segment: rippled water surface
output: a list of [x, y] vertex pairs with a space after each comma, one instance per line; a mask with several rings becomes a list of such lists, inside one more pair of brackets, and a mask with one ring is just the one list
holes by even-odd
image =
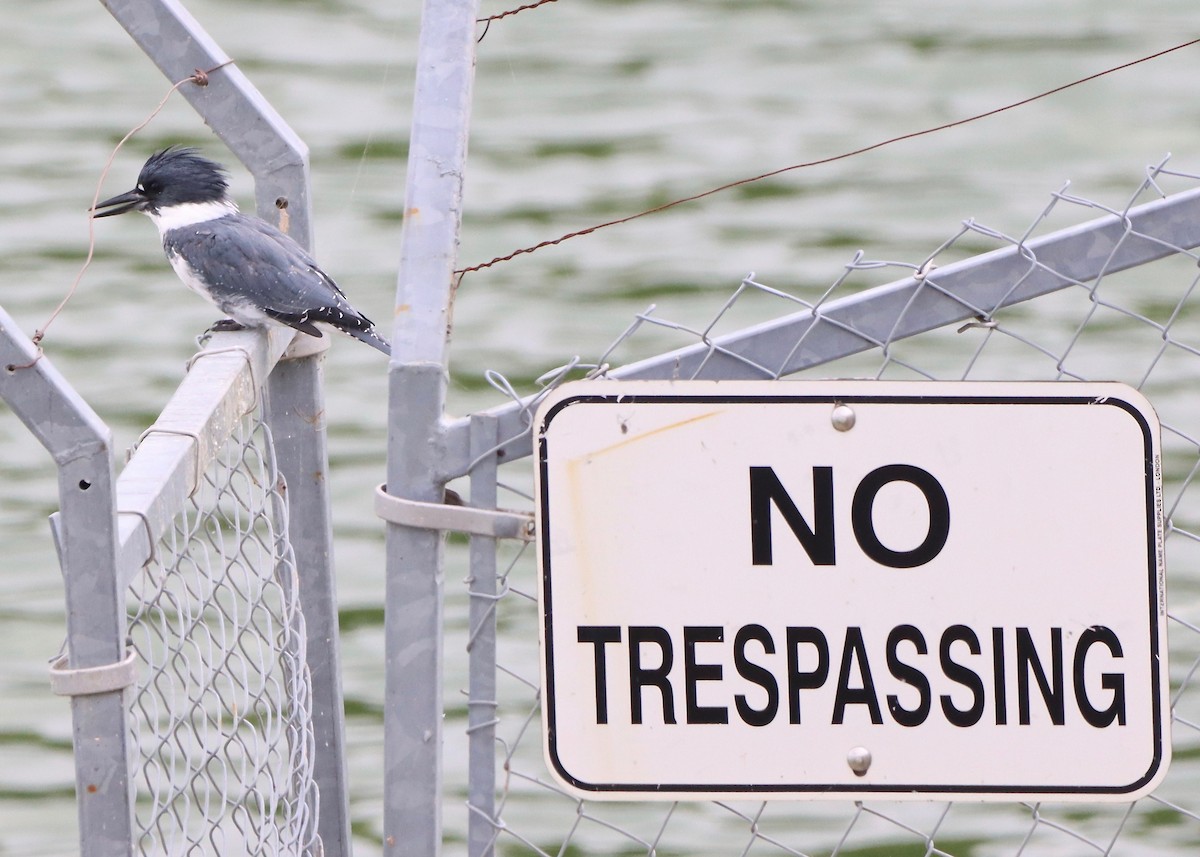
[[[847, 3], [836, 0], [562, 0], [493, 24], [480, 46], [460, 261], [469, 264], [747, 176], [844, 152], [1009, 103], [1195, 36], [1193, 0], [1012, 0], [990, 4], [945, 0]], [[457, 414], [500, 401], [481, 379], [492, 368], [521, 384], [577, 355], [594, 357], [650, 303], [672, 319], [702, 325], [745, 276], [800, 294], [819, 295], [858, 247], [874, 258], [920, 261], [970, 216], [1017, 235], [1068, 179], [1074, 192], [1120, 206], [1150, 164], [1171, 152], [1182, 168], [1200, 169], [1200, 111], [1194, 94], [1200, 48], [1192, 48], [983, 121], [735, 190], [529, 255], [465, 278], [456, 305], [450, 407]], [[397, 263], [419, 8], [416, 2], [203, 0], [187, 6], [311, 147], [317, 256], [367, 315], [388, 321]], [[41, 326], [78, 271], [89, 244], [85, 211], [114, 142], [149, 113], [169, 85], [97, 2], [4, 3], [5, 32], [0, 63], [0, 302], [28, 333]], [[59, 648], [64, 628], [62, 588], [45, 518], [57, 506], [53, 465], [13, 415], [0, 406], [0, 698], [0, 855], [76, 854], [69, 705], [48, 693], [45, 662]], [[213, 311], [182, 288], [164, 262], [151, 223], [133, 216], [97, 222], [95, 261], [44, 343], [49, 357], [112, 427], [120, 448], [131, 444], [168, 399]], [[339, 338], [326, 364], [329, 429], [358, 853], [380, 853], [383, 529], [369, 509], [384, 467], [386, 366], [375, 351]], [[103, 194], [126, 191], [147, 154], [169, 142], [194, 143], [218, 159], [233, 160], [178, 96], [117, 157]], [[638, 339], [621, 359], [634, 359], [676, 342], [666, 332]], [[454, 850], [465, 823], [461, 795], [449, 797], [446, 816]], [[462, 578], [462, 551], [454, 544], [447, 579]], [[234, 191], [250, 207], [250, 181], [235, 171]], [[691, 851], [702, 851], [708, 832], [698, 819]], [[452, 604], [448, 623], [461, 631], [463, 606]], [[458, 676], [451, 666], [447, 692], [457, 707]], [[775, 310], [749, 305], [741, 322]], [[485, 14], [507, 6], [486, 0]]]

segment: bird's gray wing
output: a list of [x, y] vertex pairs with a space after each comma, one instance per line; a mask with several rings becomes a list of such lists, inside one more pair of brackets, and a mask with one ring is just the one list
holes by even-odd
[[316, 336], [321, 334], [310, 322], [323, 321], [348, 330], [370, 327], [370, 322], [350, 305], [337, 285], [296, 242], [264, 221], [239, 214], [196, 225], [187, 236], [172, 242], [171, 251], [179, 253], [208, 284], [214, 301], [219, 307], [252, 305], [274, 319]]

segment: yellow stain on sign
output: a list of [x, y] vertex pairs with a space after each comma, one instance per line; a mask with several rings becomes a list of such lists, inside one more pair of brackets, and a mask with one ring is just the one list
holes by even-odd
[[582, 460], [587, 461], [611, 453], [635, 443], [641, 442], [681, 427], [720, 415], [721, 411], [713, 411], [675, 422], [625, 438], [611, 445], [595, 450], [582, 459], [573, 459], [568, 466], [573, 466]]
[[[580, 573], [577, 583], [584, 591], [583, 601], [597, 607], [590, 584], [597, 572], [592, 566], [593, 560], [605, 556], [607, 545], [593, 543], [592, 534], [596, 528], [589, 523], [598, 515], [604, 515], [604, 509], [596, 506], [596, 497], [604, 497], [616, 502], [615, 491], [597, 490], [595, 483], [585, 488], [585, 469], [603, 457], [678, 429], [720, 415], [722, 411], [710, 411], [639, 433], [565, 461], [566, 492], [570, 499], [571, 530], [577, 540], [573, 548], [574, 561], [579, 563]], [[585, 498], [591, 499], [592, 503], [585, 502]]]

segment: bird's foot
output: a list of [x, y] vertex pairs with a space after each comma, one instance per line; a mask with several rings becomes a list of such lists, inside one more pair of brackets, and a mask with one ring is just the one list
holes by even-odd
[[246, 326], [232, 318], [223, 318], [213, 323], [206, 332], [210, 333], [215, 332], [221, 332], [238, 331], [246, 329]]
[[196, 339], [197, 347], [201, 348], [205, 346], [211, 338], [214, 333], [221, 332], [228, 332], [244, 330], [247, 327], [232, 318], [223, 318], [215, 322]]

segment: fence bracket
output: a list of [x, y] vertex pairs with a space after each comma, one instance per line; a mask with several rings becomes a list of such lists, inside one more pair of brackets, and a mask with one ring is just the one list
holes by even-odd
[[58, 696], [80, 696], [106, 693], [121, 690], [135, 683], [137, 675], [138, 653], [131, 648], [124, 659], [120, 662], [87, 668], [68, 668], [68, 655], [63, 654], [52, 661], [49, 668], [51, 691]]
[[533, 514], [504, 510], [491, 510], [459, 505], [408, 500], [387, 493], [385, 484], [380, 484], [375, 491], [375, 514], [385, 521], [419, 529], [447, 530], [497, 538], [508, 538], [531, 542], [536, 534]]

